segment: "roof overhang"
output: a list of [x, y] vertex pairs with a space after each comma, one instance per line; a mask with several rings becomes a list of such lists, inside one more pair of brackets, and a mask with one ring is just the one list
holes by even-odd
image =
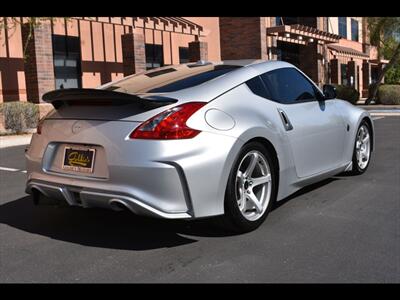
[[279, 40], [287, 42], [305, 45], [311, 43], [315, 41], [320, 44], [335, 43], [339, 42], [341, 36], [320, 30], [316, 28], [297, 24], [291, 25], [284, 25], [267, 28], [267, 36], [275, 36]]
[[332, 44], [327, 46], [329, 49], [333, 51], [335, 55], [349, 57], [353, 58], [357, 58], [364, 59], [369, 58], [369, 55], [365, 53], [351, 48], [345, 47], [338, 45], [332, 45]]
[[185, 18], [181, 17], [135, 17], [133, 18], [139, 19], [143, 19], [146, 23], [150, 21], [150, 20], [154, 22], [155, 24], [159, 24], [161, 23], [165, 25], [165, 26], [169, 26], [172, 25], [174, 29], [178, 27], [179, 25], [182, 29], [188, 29], [190, 30], [190, 34], [201, 36], [203, 36], [207, 34], [204, 29], [203, 26], [200, 25], [190, 21]]
[[379, 63], [385, 64], [389, 63], [389, 60], [382, 59], [378, 60], [380, 59], [372, 59], [368, 61], [373, 64], [381, 64]]

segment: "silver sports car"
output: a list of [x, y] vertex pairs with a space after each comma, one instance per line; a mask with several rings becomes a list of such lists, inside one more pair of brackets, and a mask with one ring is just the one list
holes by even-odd
[[281, 200], [303, 187], [344, 171], [360, 174], [367, 170], [374, 144], [374, 125], [369, 113], [345, 101], [337, 99], [335, 89], [326, 84], [322, 91], [301, 71], [291, 64], [279, 61], [239, 60], [241, 61], [201, 62], [164, 67], [129, 76], [93, 89], [66, 89], [49, 92], [43, 96], [43, 100], [52, 104], [55, 108], [41, 121], [26, 153], [28, 173], [26, 191], [33, 195], [34, 203], [39, 203], [44, 199], [51, 199], [77, 206], [110, 208], [116, 210], [127, 209], [136, 214], [172, 219], [191, 219], [222, 215], [221, 219], [233, 229], [242, 232], [253, 230], [264, 221], [274, 202]]

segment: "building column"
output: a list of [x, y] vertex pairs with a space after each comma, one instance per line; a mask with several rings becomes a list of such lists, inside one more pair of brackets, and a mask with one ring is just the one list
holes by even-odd
[[277, 60], [278, 58], [278, 54], [277, 56], [278, 51], [277, 46], [277, 37], [275, 36], [269, 36], [268, 38], [267, 36], [268, 48], [268, 59], [271, 60]]
[[38, 103], [42, 102], [42, 96], [47, 92], [55, 89], [54, 61], [53, 60], [52, 33], [50, 22], [43, 22], [43, 23], [33, 28], [31, 32], [31, 38], [28, 40], [30, 29], [31, 31], [30, 25], [27, 23], [22, 24], [22, 33], [23, 47], [26, 47], [26, 52], [24, 62], [25, 78], [26, 82], [27, 100], [34, 103]]
[[354, 88], [356, 84], [357, 80], [356, 62], [354, 60], [350, 60], [347, 65], [347, 75], [348, 85]]
[[222, 60], [247, 59], [268, 59], [267, 50], [266, 25], [265, 17], [220, 17], [219, 20], [220, 36], [221, 58]]
[[128, 33], [121, 35], [122, 50], [123, 62], [123, 72], [125, 76], [141, 72], [146, 70], [146, 66], [145, 43], [143, 34], [139, 33]]
[[330, 80], [332, 84], [340, 84], [341, 75], [340, 72], [340, 67], [339, 60], [336, 58], [330, 60]]
[[369, 85], [371, 82], [371, 67], [370, 62], [369, 64], [367, 60], [363, 60], [362, 69], [362, 82], [363, 88], [362, 93], [362, 97], [368, 97], [369, 92], [368, 94]]
[[189, 45], [189, 61], [192, 62], [201, 61], [199, 60], [207, 61], [208, 59], [208, 46], [207, 42], [199, 41], [198, 37], [197, 35], [195, 41], [190, 42]]

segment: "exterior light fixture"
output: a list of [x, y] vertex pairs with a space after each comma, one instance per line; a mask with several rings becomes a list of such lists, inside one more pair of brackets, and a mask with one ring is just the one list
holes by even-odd
[[303, 40], [303, 37], [302, 36], [298, 36], [299, 41], [300, 40]]
[[285, 36], [288, 38], [290, 38], [290, 33], [286, 33]]

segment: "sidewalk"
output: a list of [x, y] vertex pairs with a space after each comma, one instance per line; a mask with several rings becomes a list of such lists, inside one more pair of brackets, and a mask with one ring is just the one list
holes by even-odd
[[373, 105], [358, 105], [356, 106], [366, 110], [373, 116], [400, 116], [400, 105], [377, 105], [371, 104]]
[[22, 134], [20, 135], [14, 135], [0, 136], [0, 149], [3, 148], [14, 146], [24, 145], [28, 145], [29, 144], [31, 140], [32, 134]]

